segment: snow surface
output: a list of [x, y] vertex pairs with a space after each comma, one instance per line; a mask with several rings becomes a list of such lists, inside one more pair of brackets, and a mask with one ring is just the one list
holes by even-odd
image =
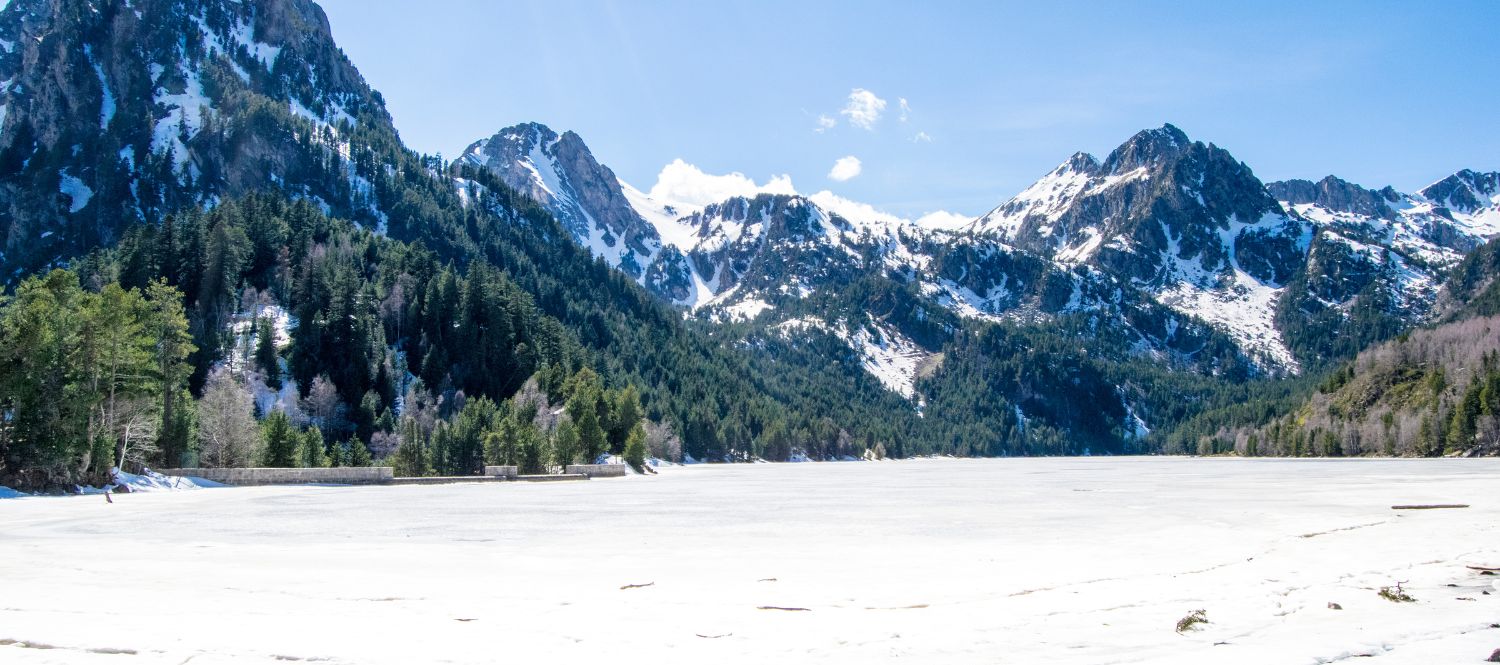
[[869, 327], [861, 327], [852, 334], [843, 336], [859, 354], [863, 367], [890, 390], [910, 399], [917, 396], [914, 385], [919, 366], [932, 355], [890, 327], [880, 326], [872, 332]]
[[[29, 499], [0, 503], [0, 579], [7, 581], [0, 616], [0, 661], [11, 663], [268, 663], [304, 660], [337, 663], [481, 663], [545, 659], [549, 662], [750, 663], [784, 662], [1313, 664], [1371, 655], [1374, 664], [1480, 662], [1500, 644], [1500, 591], [1465, 565], [1500, 565], [1500, 460], [1239, 460], [1168, 458], [1084, 458], [663, 467], [659, 475], [573, 483], [355, 487], [268, 487], [180, 493]], [[1466, 510], [1392, 511], [1402, 503], [1470, 503]], [[1179, 636], [1176, 621], [1201, 608], [1211, 623]], [[1417, 602], [1391, 603], [1375, 594], [1398, 580]]]
[[112, 469], [112, 478], [117, 486], [122, 486], [130, 492], [169, 492], [226, 487], [223, 484], [201, 478], [186, 476], [169, 476], [147, 469], [141, 474], [133, 474], [116, 469]]
[[724, 311], [730, 321], [746, 321], [754, 319], [767, 309], [771, 309], [772, 305], [760, 299], [750, 298], [725, 307]]
[[[1204, 268], [1200, 253], [1184, 258], [1179, 239], [1163, 226], [1169, 245], [1166, 256], [1172, 263], [1172, 276], [1176, 281], [1165, 286], [1155, 296], [1158, 302], [1182, 313], [1199, 317], [1222, 329], [1242, 348], [1258, 355], [1263, 366], [1267, 364], [1295, 373], [1300, 372], [1300, 365], [1285, 343], [1274, 321], [1277, 302], [1283, 291], [1281, 286], [1264, 282], [1243, 270], [1234, 258], [1233, 246], [1244, 230], [1250, 227], [1273, 228], [1288, 221], [1278, 215], [1268, 215], [1254, 224], [1231, 218], [1226, 227], [1219, 229], [1221, 247], [1231, 248], [1228, 267], [1231, 284], [1221, 284], [1222, 273]], [[1300, 248], [1305, 250], [1310, 237], [1304, 234]]]
[[273, 70], [275, 63], [283, 48], [262, 42], [256, 41], [253, 27], [249, 21], [238, 23], [233, 29], [231, 35], [235, 42], [245, 47], [252, 57], [264, 64], [268, 71]]
[[86, 58], [94, 70], [100, 82], [102, 93], [100, 116], [100, 130], [107, 130], [109, 124], [116, 112], [116, 101], [107, 79], [106, 75], [101, 66], [95, 59], [90, 46], [84, 45]]
[[[153, 130], [152, 152], [157, 154], [172, 150], [176, 169], [180, 171], [189, 166], [191, 156], [183, 139], [184, 134], [189, 141], [202, 129], [204, 109], [213, 110], [212, 101], [206, 96], [198, 71], [184, 68], [181, 72], [184, 82], [184, 90], [180, 93], [171, 93], [161, 87], [156, 88], [153, 101], [167, 109], [167, 116], [157, 121]], [[152, 64], [152, 80], [157, 81], [161, 76], [161, 65]]]
[[863, 368], [888, 389], [909, 399], [918, 398], [914, 385], [920, 366], [931, 354], [890, 326], [870, 324], [860, 326], [852, 332], [842, 320], [835, 325], [817, 317], [799, 317], [786, 320], [774, 326], [777, 333], [788, 338], [813, 330], [831, 334], [849, 345], [859, 359]]
[[59, 172], [60, 178], [59, 191], [70, 198], [69, 213], [77, 213], [87, 206], [93, 195], [92, 189], [79, 178], [69, 174], [64, 170]]
[[975, 233], [994, 234], [1007, 239], [1012, 238], [1028, 218], [1035, 216], [1044, 220], [1043, 235], [1050, 235], [1052, 226], [1088, 187], [1093, 177], [1088, 171], [1076, 167], [1075, 160], [1085, 158], [1087, 165], [1097, 165], [1097, 161], [1092, 156], [1076, 155], [1008, 201], [985, 215], [973, 221], [968, 228]]

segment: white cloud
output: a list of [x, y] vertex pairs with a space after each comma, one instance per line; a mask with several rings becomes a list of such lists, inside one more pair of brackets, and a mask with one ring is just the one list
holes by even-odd
[[911, 109], [906, 98], [899, 98], [898, 102], [899, 110], [899, 121], [905, 123], [908, 121]]
[[857, 87], [850, 92], [847, 103], [840, 113], [848, 118], [849, 124], [872, 132], [887, 104], [886, 100], [880, 98], [870, 91]]
[[910, 140], [914, 143], [929, 143], [933, 140], [931, 136], [924, 131], [918, 131]]
[[904, 224], [906, 220], [878, 209], [868, 204], [858, 202], [838, 196], [827, 190], [824, 190], [807, 197], [825, 210], [832, 212], [858, 224], [880, 223], [889, 226]]
[[837, 160], [828, 175], [830, 179], [840, 182], [844, 182], [850, 180], [859, 175], [862, 171], [862, 163], [857, 157], [851, 156], [846, 156]]
[[916, 224], [924, 228], [947, 230], [956, 230], [972, 221], [974, 217], [942, 210], [925, 214], [916, 220]]
[[763, 186], [742, 173], [734, 172], [724, 175], [711, 175], [679, 158], [663, 167], [649, 193], [651, 198], [661, 202], [699, 208], [737, 196], [753, 196], [760, 193], [783, 194], [796, 194], [789, 175], [774, 175]]
[[818, 126], [814, 131], [818, 133], [822, 133], [829, 129], [834, 128], [837, 124], [837, 120], [829, 116], [822, 114], [820, 114], [817, 119]]

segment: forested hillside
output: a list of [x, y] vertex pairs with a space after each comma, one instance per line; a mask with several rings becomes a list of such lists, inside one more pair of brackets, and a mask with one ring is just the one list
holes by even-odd
[[1266, 400], [1260, 418], [1200, 435], [1196, 441], [1178, 439], [1175, 445], [1187, 452], [1285, 456], [1399, 455], [1403, 456], [1486, 455], [1500, 454], [1500, 317], [1478, 317], [1400, 335], [1397, 339], [1371, 348], [1326, 376], [1297, 400]]

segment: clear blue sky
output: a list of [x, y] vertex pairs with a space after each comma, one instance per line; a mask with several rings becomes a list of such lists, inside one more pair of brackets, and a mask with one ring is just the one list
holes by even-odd
[[[1138, 129], [1174, 122], [1194, 138], [1225, 146], [1266, 180], [1336, 174], [1362, 184], [1412, 190], [1461, 168], [1500, 170], [1500, 2], [1381, 2], [1197, 3], [1155, 2], [1065, 3], [920, 2], [560, 0], [322, 0], [339, 43], [386, 100], [404, 139], [417, 149], [453, 158], [470, 142], [511, 124], [533, 120], [580, 133], [598, 158], [631, 184], [649, 190], [662, 166], [678, 157], [711, 173], [742, 172], [759, 181], [787, 173], [803, 193], [826, 189], [907, 216], [943, 208], [976, 215], [1016, 193], [1079, 149], [1101, 156]], [[842, 114], [854, 89], [868, 90], [887, 104], [869, 131]], [[839, 182], [828, 177], [837, 159], [856, 156], [863, 167], [857, 177]], [[818, 133], [820, 115], [837, 123]], [[910, 108], [901, 122], [900, 98]]]

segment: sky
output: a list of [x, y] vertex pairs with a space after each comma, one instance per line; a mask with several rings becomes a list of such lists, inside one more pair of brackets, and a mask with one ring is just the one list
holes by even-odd
[[374, 87], [382, 92], [403, 138], [415, 149], [453, 159], [471, 142], [523, 121], [578, 132], [599, 160], [640, 190], [650, 190], [665, 166], [677, 160], [709, 174], [741, 173], [759, 183], [785, 176], [803, 194], [826, 190], [910, 218], [941, 209], [974, 216], [1000, 204], [1079, 150], [1102, 157], [1138, 130], [1171, 122], [1195, 139], [1225, 147], [1266, 181], [1334, 175], [1368, 186], [1412, 191], [1463, 168], [1500, 169], [1500, 2], [1063, 2], [925, 2], [581, 0], [321, 0], [339, 44]]

